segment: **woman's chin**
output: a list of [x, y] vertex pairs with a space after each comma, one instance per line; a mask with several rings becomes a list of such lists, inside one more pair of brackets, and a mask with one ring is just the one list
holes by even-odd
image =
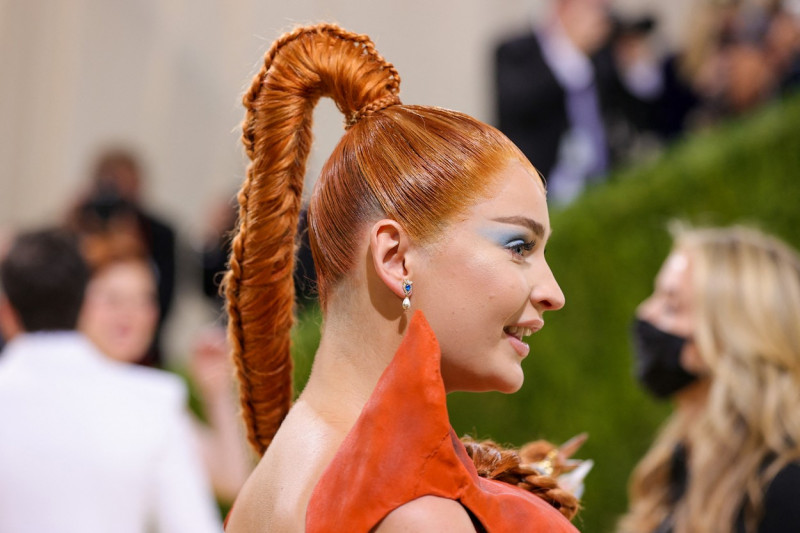
[[520, 378], [512, 381], [508, 381], [503, 384], [503, 386], [496, 388], [497, 392], [500, 392], [506, 394], [512, 394], [518, 392], [521, 388], [523, 384], [524, 380], [524, 376], [520, 376]]
[[490, 381], [488, 379], [485, 387], [481, 391], [490, 391], [499, 392], [505, 394], [511, 394], [520, 390], [524, 382], [524, 375], [521, 366], [517, 365], [517, 367], [509, 370], [501, 375], [494, 376]]

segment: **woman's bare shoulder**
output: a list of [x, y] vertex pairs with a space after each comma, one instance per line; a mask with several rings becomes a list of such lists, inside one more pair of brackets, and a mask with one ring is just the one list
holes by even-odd
[[438, 532], [445, 531], [457, 533], [475, 533], [476, 529], [468, 512], [458, 501], [435, 496], [423, 496], [407, 503], [390, 512], [375, 529], [375, 533]]
[[303, 531], [306, 509], [313, 489], [322, 473], [338, 448], [344, 435], [332, 429], [299, 401], [285, 419], [266, 452], [238, 495], [230, 516], [227, 529], [228, 533], [266, 531]]

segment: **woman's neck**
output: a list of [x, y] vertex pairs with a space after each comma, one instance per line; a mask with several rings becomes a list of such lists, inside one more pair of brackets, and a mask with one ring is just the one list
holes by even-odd
[[376, 312], [353, 313], [351, 309], [339, 310], [328, 307], [319, 348], [316, 353], [310, 378], [298, 401], [304, 402], [330, 423], [347, 431], [358, 417], [373, 391], [380, 377], [392, 359], [402, 339], [404, 329], [399, 326], [398, 321], [387, 318]]
[[700, 377], [698, 380], [691, 384], [681, 391], [675, 396], [676, 407], [680, 410], [686, 412], [693, 412], [698, 411], [704, 407], [707, 401], [711, 380], [707, 377]]

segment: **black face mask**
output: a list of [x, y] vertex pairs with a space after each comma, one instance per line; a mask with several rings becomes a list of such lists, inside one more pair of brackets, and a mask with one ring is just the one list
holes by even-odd
[[637, 378], [644, 388], [658, 398], [665, 398], [671, 396], [696, 380], [698, 376], [687, 371], [680, 364], [681, 351], [688, 339], [660, 330], [645, 320], [635, 319], [632, 329], [632, 333], [636, 365], [635, 372]]

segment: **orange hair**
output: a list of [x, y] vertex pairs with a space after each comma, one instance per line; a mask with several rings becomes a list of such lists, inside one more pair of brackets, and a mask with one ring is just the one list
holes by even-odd
[[513, 144], [497, 130], [461, 113], [430, 107], [401, 105], [398, 97], [400, 78], [394, 66], [383, 59], [367, 36], [354, 34], [329, 23], [295, 29], [279, 38], [266, 53], [264, 64], [243, 99], [246, 110], [242, 140], [251, 162], [238, 197], [240, 206], [238, 231], [232, 245], [230, 268], [225, 280], [233, 354], [241, 386], [241, 398], [250, 441], [263, 454], [288, 411], [292, 398], [291, 383], [290, 332], [293, 322], [294, 289], [292, 280], [296, 233], [306, 161], [310, 149], [313, 108], [321, 96], [331, 97], [346, 118], [347, 130], [324, 167], [311, 199], [308, 216], [311, 246], [317, 270], [320, 300], [324, 311], [331, 291], [352, 269], [368, 223], [387, 217], [398, 221], [416, 242], [428, 242], [455, 216], [487, 191], [500, 169], [512, 159], [531, 165]]
[[553, 472], [548, 475], [539, 472], [530, 464], [544, 460], [558, 451], [557, 447], [547, 441], [541, 440], [530, 442], [518, 450], [505, 448], [490, 440], [478, 442], [466, 436], [461, 439], [480, 477], [502, 481], [528, 491], [546, 501], [571, 521], [580, 509], [579, 498], [559, 486], [557, 476], [572, 469], [556, 456], [552, 465]]

